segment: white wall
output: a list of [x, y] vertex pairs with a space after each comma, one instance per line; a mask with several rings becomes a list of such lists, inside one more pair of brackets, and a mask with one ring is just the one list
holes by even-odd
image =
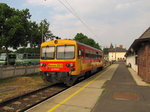
[[126, 60], [126, 62], [127, 66], [130, 62], [131, 66], [131, 67], [134, 71], [138, 72], [138, 67], [135, 63], [135, 55], [131, 55], [133, 56], [128, 56]]
[[118, 58], [121, 58], [124, 59], [122, 58], [126, 59], [125, 54], [127, 53], [125, 52], [109, 52], [108, 56], [109, 54], [109, 61], [115, 60], [118, 61]]

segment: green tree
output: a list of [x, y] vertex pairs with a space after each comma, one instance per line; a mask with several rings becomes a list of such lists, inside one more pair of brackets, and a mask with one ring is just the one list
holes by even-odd
[[15, 49], [20, 46], [23, 45], [28, 44], [23, 40], [27, 40], [25, 38], [27, 37], [27, 33], [26, 32], [28, 28], [27, 23], [28, 23], [28, 19], [30, 18], [29, 10], [27, 9], [19, 11], [20, 10], [16, 10], [13, 8], [11, 8], [7, 5], [3, 3], [0, 3], [0, 21], [1, 19], [0, 23], [1, 25], [0, 36], [0, 47], [4, 47], [7, 51], [9, 47], [11, 47]]
[[[27, 44], [26, 41], [24, 41], [27, 36], [25, 35], [27, 34], [26, 31], [28, 27], [27, 22], [28, 24], [28, 19], [30, 18], [30, 14], [28, 9], [22, 10], [17, 10], [8, 6], [7, 4], [1, 3], [0, 4], [0, 45], [1, 49], [3, 47], [6, 51], [8, 57], [8, 48], [10, 48], [10, 47], [15, 49], [20, 46], [22, 45], [26, 45]], [[8, 59], [7, 62], [9, 61]]]
[[40, 49], [38, 48], [21, 48], [17, 50], [16, 53], [40, 53]]
[[33, 48], [39, 47], [39, 44], [41, 44], [41, 38], [42, 40], [41, 36], [42, 38], [41, 33], [39, 27], [39, 25], [35, 22], [30, 21], [28, 24], [29, 26], [27, 39], [26, 37], [27, 40], [26, 40], [29, 45], [30, 43], [30, 47]]
[[42, 39], [43, 42], [49, 40], [49, 39], [53, 39], [55, 37], [49, 29], [50, 24], [48, 23], [46, 19], [42, 20], [40, 23], [40, 27], [39, 25], [41, 34], [43, 33], [43, 41]]
[[89, 38], [85, 35], [81, 33], [76, 33], [78, 34], [74, 37], [74, 41], [75, 39], [77, 41], [88, 45], [98, 49], [101, 49], [99, 44], [95, 42], [92, 38]]
[[[26, 47], [29, 43], [32, 48], [40, 47], [40, 44], [43, 42], [41, 41], [46, 41], [50, 39], [56, 38], [49, 29], [50, 24], [49, 23], [46, 19], [42, 20], [39, 24], [34, 21], [29, 21], [29, 20], [31, 16], [29, 12], [29, 9], [26, 9], [20, 10], [9, 7], [7, 4], [1, 3], [0, 4], [0, 48], [4, 47], [7, 51], [9, 47], [16, 49], [21, 46]], [[42, 39], [43, 36], [43, 40]]]
[[77, 33], [75, 37], [74, 36], [74, 40], [79, 41], [77, 42], [85, 43], [85, 40], [87, 40], [87, 36], [85, 36], [85, 35], [81, 33]]
[[55, 38], [55, 37], [49, 29], [50, 24], [48, 23], [46, 19], [43, 20], [38, 24], [35, 22], [30, 21], [29, 23], [28, 36], [28, 40], [27, 40], [30, 45], [31, 48], [35, 48], [37, 47], [39, 48], [42, 42], [44, 42], [51, 39]]
[[109, 48], [104, 48], [103, 51], [103, 52], [106, 56], [109, 52]]

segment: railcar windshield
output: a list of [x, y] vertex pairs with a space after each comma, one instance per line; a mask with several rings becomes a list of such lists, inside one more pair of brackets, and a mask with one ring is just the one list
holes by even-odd
[[45, 46], [47, 47], [42, 47], [42, 50], [41, 59], [54, 59], [54, 46]]
[[74, 59], [75, 57], [75, 46], [71, 45], [66, 45], [64, 46], [57, 46], [57, 59]]

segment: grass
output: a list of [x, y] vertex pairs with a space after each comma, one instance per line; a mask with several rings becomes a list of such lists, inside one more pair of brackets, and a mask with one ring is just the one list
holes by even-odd
[[34, 80], [41, 80], [41, 75], [37, 74], [32, 74], [34, 75], [28, 75], [25, 77], [29, 77], [33, 79]]
[[15, 78], [9, 78], [7, 79], [0, 79], [0, 87], [2, 86], [6, 86], [5, 85], [14, 81], [15, 81]]
[[10, 88], [17, 87], [16, 89], [8, 90], [10, 91], [1, 92], [0, 95], [0, 99], [3, 99], [4, 100], [11, 97], [19, 95], [26, 92], [35, 90], [42, 87], [46, 85], [39, 74], [34, 74], [32, 75], [21, 76], [5, 79], [1, 79], [0, 82], [0, 89]]
[[26, 78], [24, 77], [29, 78], [35, 81], [42, 81], [41, 76], [38, 74], [35, 74], [31, 75], [21, 76], [15, 77], [4, 79], [0, 79], [0, 87], [3, 86], [4, 86], [11, 83], [15, 82], [20, 78]]

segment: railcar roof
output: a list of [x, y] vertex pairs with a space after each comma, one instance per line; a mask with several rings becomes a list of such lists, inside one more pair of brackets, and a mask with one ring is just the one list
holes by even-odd
[[74, 40], [52, 40], [45, 42], [40, 45], [43, 46], [47, 46], [52, 45], [50, 46], [57, 45], [70, 44], [76, 44], [76, 41]]
[[[79, 42], [74, 40], [52, 40], [45, 42], [40, 45], [43, 46], [50, 46], [48, 45], [53, 46], [57, 44], [58, 45], [63, 45], [64, 43], [67, 44], [71, 44], [69, 45], [73, 44], [77, 44], [77, 43], [81, 45], [83, 45], [92, 49], [93, 49], [103, 52], [99, 49], [97, 49], [85, 44]], [[57, 42], [58, 41], [58, 43], [54, 43]]]
[[100, 49], [97, 49], [88, 45], [78, 42], [77, 41], [78, 44], [83, 45], [88, 47], [102, 52]]

